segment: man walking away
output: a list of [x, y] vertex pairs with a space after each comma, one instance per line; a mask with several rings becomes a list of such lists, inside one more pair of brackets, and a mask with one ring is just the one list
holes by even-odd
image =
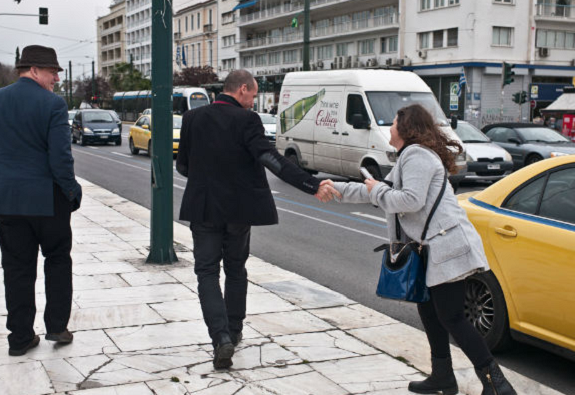
[[[216, 369], [231, 367], [235, 345], [241, 340], [246, 309], [247, 275], [245, 264], [249, 254], [250, 230], [252, 225], [270, 225], [278, 223], [277, 211], [266, 177], [264, 165], [277, 176], [291, 185], [324, 201], [330, 200], [333, 193], [338, 194], [330, 185], [324, 184], [284, 158], [266, 138], [261, 120], [257, 113], [246, 110], [252, 108], [258, 89], [257, 83], [251, 74], [244, 70], [237, 70], [230, 73], [225, 81], [223, 94], [218, 95], [212, 104], [186, 112], [183, 119], [179, 153], [177, 159], [177, 171], [188, 178], [181, 206], [180, 219], [190, 221], [194, 244], [195, 272], [198, 279], [198, 291], [204, 319], [215, 350], [213, 364]], [[223, 297], [219, 284], [220, 263], [222, 259], [226, 277]]]
[[35, 300], [35, 287], [38, 251], [40, 246], [44, 258], [46, 304], [44, 318], [47, 333], [45, 338], [60, 343], [71, 343], [74, 337], [67, 329], [72, 303], [72, 262], [70, 254], [72, 245], [72, 235], [70, 223], [71, 212], [79, 208], [82, 196], [81, 187], [75, 179], [71, 151], [67, 107], [64, 100], [53, 93], [55, 83], [59, 81], [58, 72], [64, 70], [59, 66], [55, 49], [35, 45], [25, 47], [17, 67], [20, 77], [17, 82], [0, 90], [0, 213], [0, 244], [4, 274], [5, 294], [8, 315], [7, 319], [9, 355], [14, 356], [24, 355], [29, 349], [37, 346], [40, 340], [33, 328], [36, 311]]

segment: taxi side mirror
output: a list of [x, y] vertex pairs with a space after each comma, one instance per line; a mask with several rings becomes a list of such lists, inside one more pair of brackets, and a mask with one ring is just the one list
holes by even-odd
[[147, 125], [142, 125], [142, 128], [145, 129], [149, 129], [149, 126]]

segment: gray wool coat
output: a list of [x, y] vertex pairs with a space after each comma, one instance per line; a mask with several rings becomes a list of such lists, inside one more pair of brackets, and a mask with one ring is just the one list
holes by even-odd
[[[395, 227], [395, 216], [397, 212], [402, 232], [408, 239], [420, 242], [421, 235], [429, 213], [442, 187], [444, 176], [444, 167], [438, 155], [430, 149], [415, 144], [407, 147], [403, 150], [396, 164], [385, 179], [393, 182], [393, 188], [382, 182], [376, 184], [369, 194], [365, 184], [336, 182], [335, 187], [342, 195], [341, 203], [370, 203], [380, 207], [386, 214], [390, 242], [397, 242]], [[489, 270], [481, 238], [467, 217], [466, 213], [459, 205], [452, 188], [448, 182], [443, 197], [430, 223], [424, 243], [429, 246], [429, 258], [425, 284], [430, 287], [444, 283], [462, 279], [476, 272]]]

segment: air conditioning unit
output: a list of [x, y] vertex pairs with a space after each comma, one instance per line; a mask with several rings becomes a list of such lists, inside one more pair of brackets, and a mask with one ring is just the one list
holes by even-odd
[[332, 69], [338, 69], [339, 67], [339, 57], [335, 56], [337, 57], [334, 57], [334, 61], [332, 65]]
[[377, 58], [371, 58], [367, 60], [367, 67], [373, 67], [377, 66]]
[[353, 62], [352, 67], [355, 68], [359, 68], [360, 62], [356, 60], [357, 61]]
[[392, 58], [388, 58], [385, 60], [385, 64], [388, 66], [391, 66], [393, 62], [393, 59]]
[[352, 56], [347, 56], [345, 60], [345, 68], [351, 68], [352, 66]]
[[345, 65], [344, 60], [344, 56], [339, 56], [338, 59], [338, 67], [339, 69], [343, 69]]
[[324, 68], [324, 64], [322, 60], [318, 60], [316, 63], [316, 65], [318, 69], [322, 69]]
[[539, 56], [542, 57], [548, 57], [549, 55], [549, 48], [544, 47], [540, 47], [539, 50]]
[[404, 66], [410, 66], [411, 64], [411, 59], [406, 57], [405, 59], [404, 57]]
[[427, 56], [427, 50], [425, 50], [423, 49], [418, 52], [419, 57], [423, 59], [425, 59]]

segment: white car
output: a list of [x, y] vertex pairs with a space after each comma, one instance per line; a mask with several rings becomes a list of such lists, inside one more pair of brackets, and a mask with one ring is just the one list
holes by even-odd
[[276, 116], [268, 113], [258, 113], [262, 121], [263, 125], [265, 129], [265, 135], [270, 141], [275, 143], [276, 139], [276, 120], [277, 120]]
[[467, 172], [464, 179], [467, 181], [477, 180], [486, 181], [496, 181], [503, 178], [512, 172], [513, 168], [513, 163], [511, 155], [504, 149], [491, 141], [491, 139], [473, 125], [464, 121], [458, 121], [455, 131], [462, 141], [464, 149], [467, 154]]

